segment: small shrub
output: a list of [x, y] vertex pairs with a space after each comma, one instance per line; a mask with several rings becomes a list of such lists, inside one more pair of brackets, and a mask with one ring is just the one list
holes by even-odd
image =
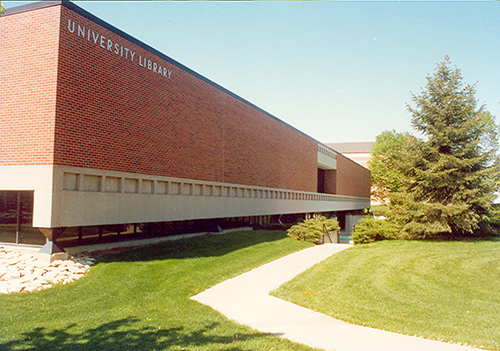
[[399, 239], [399, 233], [400, 229], [397, 225], [390, 221], [386, 219], [376, 219], [366, 215], [366, 218], [361, 220], [359, 225], [355, 225], [355, 230], [352, 235], [352, 239], [355, 244], [368, 243], [376, 241], [386, 240], [390, 240]]
[[385, 217], [389, 214], [389, 210], [390, 212], [389, 206], [381, 205], [373, 205], [375, 206], [371, 206], [370, 211], [375, 217]]
[[319, 216], [319, 217], [306, 220], [293, 226], [287, 231], [287, 235], [292, 238], [299, 241], [305, 241], [315, 243], [320, 240], [323, 234], [335, 230], [340, 229], [338, 221], [333, 219], [328, 219], [323, 216]]

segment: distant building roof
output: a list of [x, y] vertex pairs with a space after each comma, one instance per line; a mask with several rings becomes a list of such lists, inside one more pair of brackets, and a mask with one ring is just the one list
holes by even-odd
[[326, 145], [331, 148], [343, 154], [364, 153], [370, 153], [374, 142], [344, 142], [340, 143], [327, 143]]

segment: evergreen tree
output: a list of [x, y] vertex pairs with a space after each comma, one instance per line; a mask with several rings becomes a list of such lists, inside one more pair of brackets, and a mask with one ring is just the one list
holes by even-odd
[[475, 98], [475, 85], [464, 85], [459, 69], [450, 67], [450, 59], [446, 56], [443, 62], [438, 64], [433, 75], [428, 77], [426, 88], [418, 95], [412, 93], [412, 99], [417, 108], [407, 107], [412, 115], [412, 126], [423, 135], [425, 139], [411, 138], [406, 139], [406, 158], [397, 165], [403, 177], [400, 191], [393, 196], [393, 218], [403, 226], [402, 236], [408, 238], [426, 238], [438, 235], [445, 235], [455, 237], [477, 233], [479, 228], [489, 220], [500, 176], [500, 161], [497, 153], [498, 149], [497, 128], [493, 117]]

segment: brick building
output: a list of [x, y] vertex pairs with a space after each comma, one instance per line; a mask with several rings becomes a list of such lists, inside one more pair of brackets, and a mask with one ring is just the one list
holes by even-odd
[[100, 239], [108, 232], [138, 232], [152, 229], [154, 223], [170, 224], [191, 221], [216, 223], [224, 219], [235, 218], [252, 222], [265, 220], [274, 215], [317, 213], [341, 213], [370, 207], [370, 172], [335, 151], [190, 69], [69, 2], [45, 1], [10, 9], [0, 19], [0, 88], [2, 92], [0, 103], [0, 241], [23, 240], [28, 234], [41, 232], [50, 240], [98, 235]]

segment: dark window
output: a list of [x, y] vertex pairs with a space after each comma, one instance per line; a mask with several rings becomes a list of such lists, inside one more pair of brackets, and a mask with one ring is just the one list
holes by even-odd
[[45, 239], [38, 229], [32, 228], [33, 212], [33, 191], [0, 191], [0, 242], [14, 243], [19, 244], [45, 244]]
[[317, 188], [317, 192], [320, 193], [325, 193], [325, 170], [321, 169], [318, 169], [318, 175]]

